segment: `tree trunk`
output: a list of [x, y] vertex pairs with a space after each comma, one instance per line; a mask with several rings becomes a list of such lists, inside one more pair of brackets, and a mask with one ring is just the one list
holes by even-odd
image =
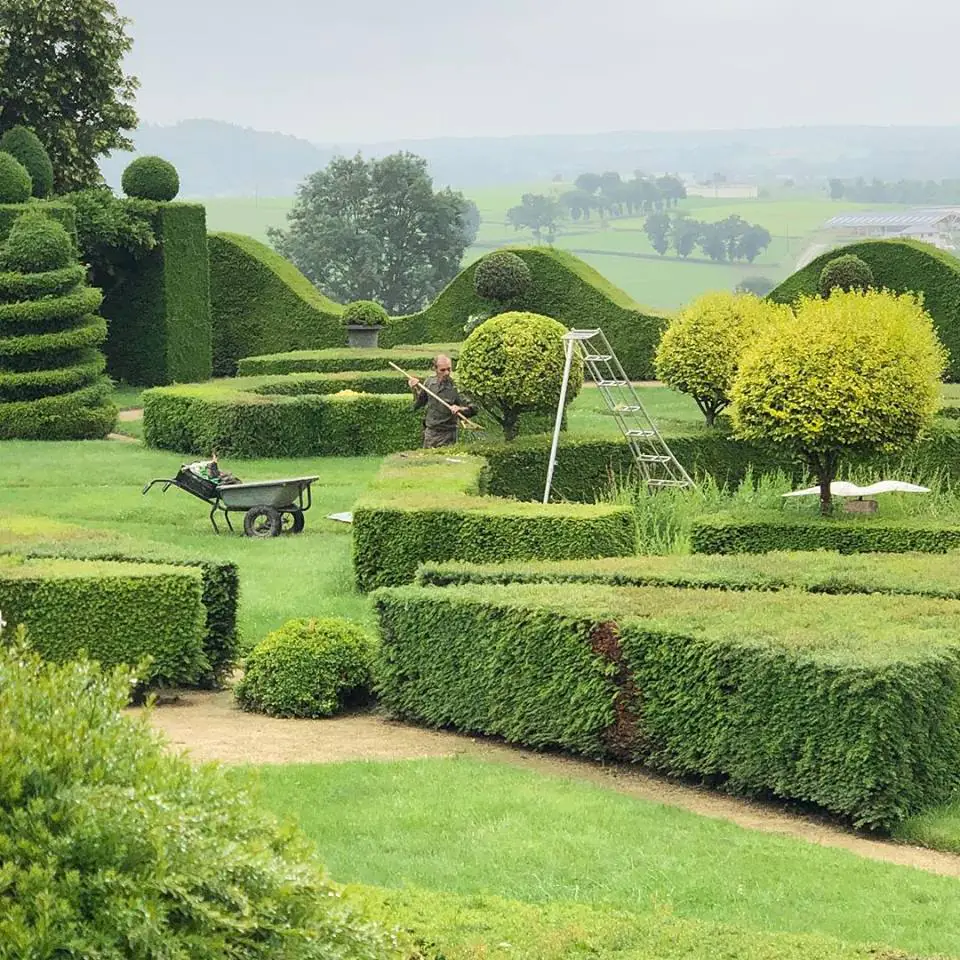
[[836, 475], [838, 456], [834, 453], [828, 453], [811, 460], [811, 465], [818, 480], [820, 491], [821, 516], [830, 516], [833, 510], [832, 495], [830, 487]]
[[510, 441], [514, 440], [518, 434], [519, 426], [519, 412], [512, 410], [504, 411], [502, 422], [505, 440]]

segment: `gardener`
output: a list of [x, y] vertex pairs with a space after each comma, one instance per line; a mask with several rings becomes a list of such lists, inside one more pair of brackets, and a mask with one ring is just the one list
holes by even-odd
[[419, 378], [409, 377], [408, 383], [414, 393], [414, 409], [426, 408], [424, 419], [423, 448], [433, 448], [456, 444], [459, 414], [468, 417], [474, 416], [477, 410], [460, 395], [452, 378], [452, 363], [449, 357], [438, 354], [433, 363], [435, 375], [426, 379], [422, 385], [449, 406], [432, 397], [423, 389]]

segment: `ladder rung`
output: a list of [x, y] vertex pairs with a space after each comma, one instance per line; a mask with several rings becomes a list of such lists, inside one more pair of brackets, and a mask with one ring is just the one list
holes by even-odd
[[673, 458], [668, 455], [637, 454], [636, 458], [639, 462], [660, 463], [667, 463], [672, 462]]
[[640, 412], [643, 408], [638, 405], [615, 405], [613, 408], [613, 412]]
[[596, 381], [597, 386], [603, 387], [620, 386], [627, 386], [630, 381], [622, 380], [601, 380]]
[[601, 331], [597, 328], [592, 330], [571, 330], [563, 336], [563, 340], [574, 340], [579, 341], [588, 340], [598, 335]]
[[624, 432], [626, 437], [656, 437], [656, 432], [652, 430], [638, 429], [630, 429]]
[[689, 482], [684, 480], [661, 480], [651, 479], [646, 481], [647, 486], [668, 487], [687, 487], [693, 485]]
[[611, 360], [613, 356], [607, 355], [587, 355], [583, 357], [584, 362], [607, 362]]

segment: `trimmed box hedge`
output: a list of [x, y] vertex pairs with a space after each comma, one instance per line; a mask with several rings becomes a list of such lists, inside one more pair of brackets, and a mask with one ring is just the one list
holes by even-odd
[[568, 561], [533, 561], [492, 564], [472, 564], [463, 562], [427, 563], [419, 568], [416, 582], [421, 585], [438, 586], [547, 583], [590, 584], [617, 586], [665, 586], [690, 589], [749, 590], [770, 591], [793, 589], [826, 594], [867, 594], [908, 595], [960, 600], [960, 578], [957, 571], [957, 557], [928, 554], [844, 554], [823, 550], [815, 552], [771, 552], [766, 554], [637, 556]]
[[411, 586], [382, 589], [373, 595], [383, 639], [378, 679], [381, 701], [395, 717], [487, 735], [534, 747], [559, 747], [594, 757], [612, 756], [641, 762], [672, 775], [720, 778], [734, 788], [816, 804], [861, 826], [886, 829], [915, 812], [948, 800], [960, 785], [960, 641], [956, 629], [958, 601], [912, 597], [821, 596], [787, 590], [771, 593], [641, 587], [633, 588], [544, 584], [434, 588]]
[[237, 627], [237, 610], [239, 598], [239, 573], [235, 563], [213, 559], [194, 557], [168, 546], [121, 537], [109, 531], [94, 530], [39, 517], [0, 515], [0, 554], [16, 553], [27, 558], [94, 560], [136, 564], [158, 564], [170, 567], [184, 567], [198, 570], [202, 583], [202, 601], [205, 612], [203, 651], [208, 666], [197, 676], [196, 685], [206, 688], [218, 687], [230, 676], [239, 658], [239, 639]]
[[0, 609], [8, 623], [26, 625], [32, 645], [46, 659], [59, 662], [75, 659], [83, 652], [107, 667], [138, 664], [146, 655], [152, 659], [143, 682], [150, 684], [193, 685], [211, 668], [204, 654], [205, 612], [202, 600], [203, 586], [200, 571], [191, 567], [122, 562], [55, 559], [22, 559], [7, 555], [0, 559]]
[[960, 548], [960, 527], [912, 520], [889, 520], [861, 517], [792, 517], [773, 512], [759, 513], [748, 518], [721, 514], [704, 517], [693, 521], [690, 535], [692, 552], [706, 554], [766, 553], [776, 551], [803, 551], [830, 550], [845, 554], [860, 553], [941, 553]]
[[445, 354], [455, 360], [459, 354], [460, 343], [410, 345], [387, 349], [334, 348], [321, 350], [304, 350], [248, 357], [241, 359], [237, 365], [237, 375], [241, 377], [298, 373], [328, 373], [390, 370], [389, 365], [391, 361], [408, 370], [431, 370], [434, 358], [439, 354]]
[[32, 200], [22, 204], [0, 204], [0, 243], [6, 239], [16, 219], [25, 212], [39, 209], [52, 218], [62, 224], [75, 241], [77, 236], [75, 210], [70, 204], [59, 201], [44, 201]]
[[485, 462], [480, 458], [457, 453], [455, 457], [423, 452], [392, 457], [384, 463], [377, 478], [353, 508], [354, 566], [357, 585], [361, 591], [413, 581], [419, 563], [455, 559], [484, 562], [513, 559], [594, 557], [633, 554], [636, 549], [636, 529], [632, 511], [627, 507], [576, 504], [548, 505], [521, 503], [479, 496], [479, 478]]

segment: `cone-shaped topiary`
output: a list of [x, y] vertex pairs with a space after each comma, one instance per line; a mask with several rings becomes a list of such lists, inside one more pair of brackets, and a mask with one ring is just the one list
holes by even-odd
[[[533, 313], [508, 312], [488, 320], [474, 330], [464, 342], [457, 364], [457, 381], [459, 389], [470, 396], [500, 424], [508, 441], [514, 439], [518, 433], [520, 415], [530, 412], [551, 413], [556, 411], [560, 393], [565, 359], [563, 340], [566, 328], [554, 319]], [[583, 383], [582, 365], [578, 359], [572, 365], [566, 400], [567, 404], [576, 397]]]
[[368, 692], [372, 683], [372, 665], [375, 647], [373, 642], [362, 629], [346, 620], [329, 618], [291, 620], [260, 642], [245, 661], [245, 676], [235, 689], [238, 702], [243, 709], [286, 717], [317, 717], [334, 715], [349, 695]]
[[31, 197], [32, 181], [29, 172], [18, 160], [8, 153], [0, 151], [0, 203], [9, 204], [18, 204], [26, 202]]
[[86, 286], [84, 267], [77, 262], [69, 236], [63, 226], [39, 212], [30, 212], [18, 217], [6, 242], [0, 245], [0, 439], [80, 439], [104, 437], [114, 426], [117, 411], [110, 397], [111, 383], [103, 374], [105, 359], [99, 348], [106, 336], [106, 322], [96, 314], [103, 299], [100, 291]]
[[828, 262], [821, 272], [819, 280], [819, 293], [824, 298], [829, 297], [834, 290], [838, 289], [844, 292], [852, 290], [865, 291], [874, 285], [874, 275], [869, 265], [863, 260], [855, 255], [847, 254], [838, 257]]
[[53, 193], [54, 174], [52, 162], [44, 146], [33, 131], [23, 126], [16, 126], [6, 131], [0, 139], [0, 151], [9, 154], [19, 161], [29, 173], [32, 181], [32, 195], [39, 199], [45, 199]]
[[510, 251], [497, 251], [484, 257], [478, 264], [474, 273], [474, 287], [478, 296], [484, 299], [491, 300], [500, 305], [517, 307], [521, 305], [532, 284], [532, 275], [530, 269], [523, 259]]
[[180, 186], [178, 173], [174, 165], [158, 156], [145, 156], [136, 159], [130, 163], [123, 173], [121, 182], [123, 190], [129, 197], [164, 202], [173, 200], [179, 192]]

